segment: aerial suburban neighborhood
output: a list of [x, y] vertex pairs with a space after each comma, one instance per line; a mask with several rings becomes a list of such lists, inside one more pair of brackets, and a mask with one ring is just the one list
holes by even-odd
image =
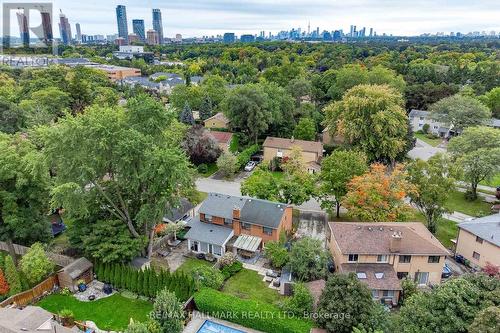
[[[55, 18], [53, 4], [6, 3], [0, 53], [0, 333], [115, 333], [496, 333], [500, 331], [500, 38], [498, 30], [498, 4], [456, 6], [465, 20], [438, 28], [473, 31], [429, 33], [420, 6], [434, 10], [439, 23], [454, 17], [447, 5], [415, 1], [402, 11], [399, 3], [356, 1], [351, 6], [370, 16], [378, 15], [381, 31], [338, 21], [340, 13], [371, 25], [374, 21], [325, 0], [306, 5], [287, 0], [265, 5], [260, 2], [187, 2], [149, 9], [142, 3], [112, 4], [104, 0], [89, 12], [85, 4], [64, 4]], [[276, 32], [284, 24], [295, 26], [306, 18], [307, 26]], [[402, 27], [400, 23], [410, 10], [415, 17]], [[313, 19], [332, 26], [312, 29]], [[29, 20], [35, 16], [42, 23], [35, 29]]]

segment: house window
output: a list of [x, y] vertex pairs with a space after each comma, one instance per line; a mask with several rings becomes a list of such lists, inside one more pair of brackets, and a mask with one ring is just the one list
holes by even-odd
[[383, 290], [383, 297], [394, 297], [394, 291], [392, 290]]
[[232, 227], [233, 223], [233, 220], [231, 219], [225, 218], [224, 221], [224, 225], [227, 226]]
[[212, 216], [207, 214], [203, 215], [205, 216], [204, 219], [206, 222], [210, 222], [211, 224], [212, 220]]
[[419, 126], [418, 124], [419, 128], [423, 127], [423, 124], [419, 124]]
[[377, 262], [382, 263], [387, 263], [389, 259], [389, 256], [387, 255], [378, 255], [377, 258]]
[[283, 157], [283, 151], [281, 149], [277, 149], [277, 155], [275, 156], [279, 157]]
[[428, 263], [439, 263], [440, 259], [440, 256], [429, 256], [428, 259]]
[[411, 261], [411, 256], [409, 255], [400, 255], [399, 258], [399, 263], [410, 263]]
[[474, 251], [473, 252], [473, 257], [474, 259], [479, 260], [480, 258], [480, 254]]
[[421, 117], [418, 119], [423, 120], [424, 120], [424, 117]]
[[251, 224], [247, 223], [242, 223], [242, 229], [246, 230], [250, 230], [251, 228]]
[[476, 237], [476, 242], [482, 244], [483, 243], [483, 239], [481, 237], [477, 236]]
[[401, 279], [399, 280], [407, 278], [409, 273], [407, 272], [397, 272], [397, 275], [398, 279]]
[[358, 260], [358, 254], [349, 254], [348, 257], [348, 262], [357, 262]]
[[415, 275], [415, 282], [420, 285], [426, 285], [428, 281], [429, 272], [417, 272]]
[[267, 235], [272, 235], [272, 233], [273, 229], [271, 228], [266, 227], [262, 227], [263, 233]]
[[379, 291], [374, 289], [372, 291], [372, 298], [378, 299], [379, 297]]

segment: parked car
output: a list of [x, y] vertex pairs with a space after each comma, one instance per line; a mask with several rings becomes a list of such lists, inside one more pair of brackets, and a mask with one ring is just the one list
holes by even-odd
[[448, 278], [452, 275], [452, 271], [451, 270], [447, 264], [445, 264], [445, 266], [443, 268], [441, 277], [444, 278]]
[[251, 161], [249, 161], [246, 165], [244, 169], [246, 171], [251, 171], [255, 168], [256, 164], [255, 162]]

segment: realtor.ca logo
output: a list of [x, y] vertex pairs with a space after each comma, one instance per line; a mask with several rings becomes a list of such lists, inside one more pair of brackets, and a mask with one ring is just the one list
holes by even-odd
[[46, 2], [18, 3], [3, 2], [2, 7], [2, 44], [3, 48], [25, 48], [54, 47], [53, 22], [53, 8], [52, 3]]

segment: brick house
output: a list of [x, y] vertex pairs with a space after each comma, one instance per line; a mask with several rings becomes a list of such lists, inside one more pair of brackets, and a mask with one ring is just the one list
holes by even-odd
[[208, 118], [204, 121], [204, 125], [206, 128], [217, 129], [228, 129], [229, 127], [229, 123], [230, 123], [226, 116], [221, 112], [219, 112], [213, 116], [209, 118]]
[[400, 280], [404, 278], [413, 279], [420, 286], [435, 285], [441, 283], [441, 276], [446, 257], [450, 252], [432, 235], [422, 223], [414, 222], [369, 223], [329, 222], [330, 233], [328, 241], [328, 246], [332, 254], [337, 272], [345, 273], [354, 272], [360, 281], [366, 283], [371, 290], [374, 299], [394, 305], [398, 302], [401, 289]]
[[283, 138], [271, 137], [267, 137], [263, 144], [264, 155], [262, 159], [266, 162], [270, 162], [275, 158], [283, 159], [289, 156], [293, 147], [301, 147], [303, 161], [307, 164], [308, 170], [311, 174], [320, 170], [320, 164], [323, 154], [323, 145], [321, 142], [311, 141]]
[[207, 133], [212, 136], [218, 144], [219, 148], [223, 151], [228, 152], [233, 137], [233, 133], [229, 132], [224, 132], [211, 130]]
[[286, 204], [273, 202], [265, 200], [232, 196], [211, 192], [201, 205], [197, 216], [186, 224], [190, 229], [185, 236], [188, 241], [188, 248], [194, 253], [210, 253], [219, 258], [228, 250], [245, 256], [249, 256], [262, 249], [263, 244], [269, 241], [277, 241], [281, 232], [289, 232], [292, 227], [292, 207]]

